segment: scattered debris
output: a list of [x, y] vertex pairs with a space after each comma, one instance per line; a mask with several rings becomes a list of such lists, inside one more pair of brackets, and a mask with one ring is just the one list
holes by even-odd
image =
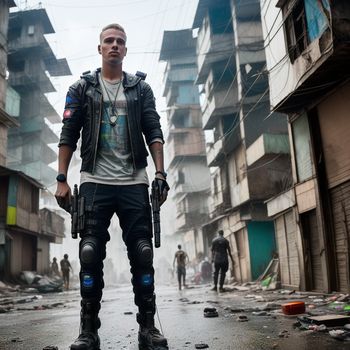
[[342, 330], [330, 330], [329, 333], [331, 337], [336, 339], [339, 340], [346, 340], [350, 341], [350, 332]]
[[287, 330], [282, 330], [278, 335], [279, 338], [288, 338], [290, 335], [289, 331]]
[[258, 316], [270, 316], [270, 314], [268, 312], [264, 311], [257, 311], [252, 312], [253, 315]]
[[184, 302], [189, 302], [189, 299], [184, 297], [185, 298], [180, 298], [179, 301]]
[[319, 325], [315, 325], [313, 324], [309, 326], [308, 329], [314, 331], [319, 332], [323, 332], [327, 331], [327, 329], [326, 325], [323, 324]]
[[57, 276], [50, 277], [46, 275], [42, 276], [32, 271], [22, 271], [19, 276], [19, 279], [25, 284], [21, 287], [27, 288], [26, 287], [34, 288], [41, 293], [59, 292], [63, 292], [63, 281], [61, 277]]
[[218, 317], [218, 313], [216, 308], [212, 308], [208, 307], [204, 309], [204, 317], [209, 318]]
[[239, 315], [236, 320], [239, 322], [246, 322], [248, 321], [248, 317], [245, 315]]
[[287, 304], [282, 304], [282, 310], [285, 315], [292, 315], [301, 314], [305, 313], [305, 303], [302, 301], [294, 301], [296, 302], [285, 303]]
[[328, 327], [332, 327], [343, 326], [348, 323], [350, 322], [350, 316], [327, 314], [328, 315], [316, 316], [306, 317], [307, 320], [309, 320], [309, 323], [319, 325], [323, 324]]

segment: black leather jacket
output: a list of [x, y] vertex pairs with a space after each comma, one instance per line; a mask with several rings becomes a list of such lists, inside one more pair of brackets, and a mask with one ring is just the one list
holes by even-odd
[[[66, 99], [62, 130], [60, 138], [59, 145], [67, 145], [75, 151], [80, 134], [82, 128], [82, 133], [81, 156], [82, 160], [81, 171], [86, 171], [90, 173], [94, 173], [99, 139], [100, 127], [102, 115], [102, 104], [103, 98], [98, 78], [99, 68], [95, 72], [82, 75], [80, 79], [69, 88]], [[132, 155], [134, 169], [139, 169], [147, 166], [147, 159], [148, 153], [145, 144], [143, 134], [148, 145], [156, 139], [163, 141], [163, 136], [159, 120], [160, 118], [155, 108], [155, 101], [152, 90], [148, 84], [139, 77], [123, 72], [123, 86], [127, 104], [128, 116], [128, 126]]]

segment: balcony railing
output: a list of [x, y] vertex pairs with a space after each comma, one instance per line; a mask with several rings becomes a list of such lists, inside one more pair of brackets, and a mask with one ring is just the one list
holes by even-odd
[[290, 154], [290, 148], [289, 144], [288, 135], [284, 134], [262, 134], [247, 150], [247, 166], [256, 165], [266, 162], [270, 160], [278, 154]]
[[170, 166], [179, 158], [189, 156], [205, 156], [205, 142], [203, 133], [201, 129], [193, 128], [185, 128], [181, 129], [175, 129], [171, 131], [171, 135], [169, 135], [169, 140], [166, 147], [166, 151], [168, 155], [169, 159]]
[[[237, 111], [238, 101], [237, 88], [236, 83], [228, 89], [219, 90], [215, 91], [215, 87], [211, 95], [210, 99], [206, 100], [206, 101], [202, 107], [202, 121], [204, 129], [212, 129], [217, 121], [218, 116], [226, 114], [234, 113]], [[208, 96], [210, 93], [208, 91]]]

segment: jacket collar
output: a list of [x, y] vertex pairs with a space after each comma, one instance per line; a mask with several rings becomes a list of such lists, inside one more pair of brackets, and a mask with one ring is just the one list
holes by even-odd
[[[140, 77], [133, 75], [123, 71], [123, 87], [125, 88], [129, 88], [133, 87], [139, 83], [141, 79]], [[101, 68], [97, 68], [96, 70], [92, 72], [87, 72], [80, 77], [91, 83], [92, 85], [97, 86], [99, 85], [98, 75], [101, 71]]]

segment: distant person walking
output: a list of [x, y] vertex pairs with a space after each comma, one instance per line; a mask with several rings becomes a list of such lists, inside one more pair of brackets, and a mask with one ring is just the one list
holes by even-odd
[[175, 268], [175, 260], [177, 264], [177, 273], [179, 290], [183, 289], [182, 288], [181, 281], [183, 285], [185, 288], [186, 286], [186, 282], [185, 284], [186, 276], [186, 264], [188, 263], [189, 259], [187, 253], [180, 248], [182, 248], [180, 244], [178, 246], [178, 250], [175, 254], [173, 264], [173, 268]]
[[228, 258], [228, 254], [230, 257], [233, 265], [234, 265], [234, 261], [231, 253], [229, 241], [223, 237], [224, 231], [219, 229], [217, 237], [213, 239], [211, 248], [212, 254], [212, 261], [214, 264], [214, 273], [213, 277], [214, 281], [214, 286], [212, 289], [213, 291], [217, 291], [218, 277], [220, 272], [219, 292], [223, 292], [225, 291], [223, 287], [225, 279], [226, 273], [228, 270], [229, 265]]
[[57, 261], [57, 258], [55, 257], [54, 256], [53, 261], [51, 264], [51, 272], [52, 276], [60, 276], [59, 269]]
[[64, 286], [65, 290], [69, 290], [69, 286], [70, 270], [72, 270], [71, 264], [70, 263], [68, 259], [68, 254], [64, 254], [64, 257], [60, 262], [61, 269]]

